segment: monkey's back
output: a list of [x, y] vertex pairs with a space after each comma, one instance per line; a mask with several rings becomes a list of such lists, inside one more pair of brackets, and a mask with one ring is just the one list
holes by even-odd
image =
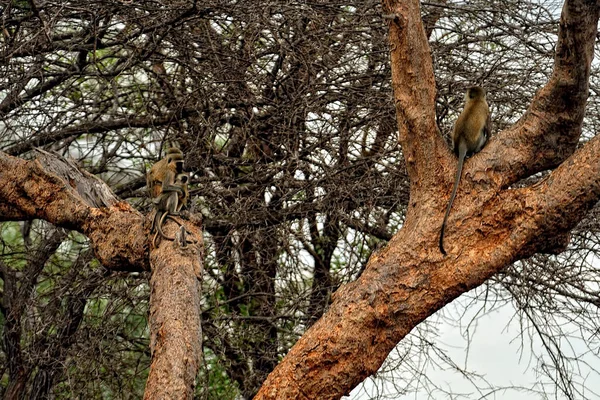
[[460, 115], [455, 123], [452, 138], [456, 149], [458, 145], [458, 141], [462, 138], [466, 143], [468, 151], [472, 152], [476, 150], [480, 144], [480, 140], [482, 133], [485, 128], [488, 119], [489, 109], [486, 101], [478, 99], [468, 101]]
[[162, 183], [164, 180], [166, 172], [166, 159], [161, 159], [151, 167], [150, 171], [147, 174], [147, 187], [150, 193], [151, 199], [159, 196], [162, 190]]
[[[154, 164], [148, 172], [146, 178], [148, 191], [151, 197], [154, 198], [158, 197], [162, 192], [162, 184], [164, 181], [171, 162], [174, 161], [180, 161], [183, 165], [183, 153], [178, 147], [170, 147], [167, 151], [166, 156]], [[175, 169], [171, 169], [176, 173]]]

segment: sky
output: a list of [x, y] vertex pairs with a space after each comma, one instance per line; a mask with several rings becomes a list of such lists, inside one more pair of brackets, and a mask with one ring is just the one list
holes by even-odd
[[[481, 375], [479, 382], [482, 387], [486, 386], [483, 380], [496, 387], [520, 386], [522, 390], [479, 391], [455, 369], [443, 370], [427, 363], [422, 372], [432, 382], [462, 396], [450, 397], [440, 391], [430, 394], [423, 390], [405, 395], [399, 395], [393, 384], [386, 384], [383, 379], [367, 380], [352, 391], [344, 400], [363, 400], [379, 398], [424, 400], [437, 399], [478, 399], [511, 400], [567, 399], [565, 395], [558, 394], [554, 397], [554, 385], [550, 383], [547, 377], [538, 373], [540, 365], [536, 358], [532, 356], [532, 351], [542, 355], [541, 341], [534, 335], [532, 343], [528, 336], [522, 341], [519, 325], [514, 318], [515, 312], [511, 305], [507, 304], [501, 308], [482, 315], [472, 325], [459, 327], [450, 325], [437, 315], [431, 317], [438, 327], [438, 336], [430, 338], [444, 348], [458, 366]], [[441, 311], [446, 317], [455, 316], [461, 312], [466, 312], [462, 320], [465, 325], [469, 323], [479, 307], [469, 307], [465, 297], [461, 297]], [[580, 372], [586, 379], [583, 383], [588, 397], [595, 398], [591, 391], [595, 392], [600, 400], [600, 376], [580, 363]], [[581, 356], [587, 350], [584, 345], [578, 346], [577, 339], [572, 339], [567, 347], [583, 361], [589, 361], [591, 366], [600, 371], [600, 361], [595, 355]], [[546, 390], [550, 397], [544, 397], [540, 392], [544, 390], [543, 382], [547, 383]], [[400, 371], [396, 376], [396, 385], [402, 384]], [[470, 346], [465, 336], [471, 337]]]

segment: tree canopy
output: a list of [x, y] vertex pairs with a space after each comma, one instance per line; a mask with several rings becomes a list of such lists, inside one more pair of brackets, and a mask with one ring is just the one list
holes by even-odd
[[[515, 1], [349, 1], [345, 2], [227, 1], [1, 0], [0, 43], [0, 277], [0, 392], [6, 398], [140, 398], [144, 392], [157, 336], [153, 318], [185, 312], [189, 324], [202, 326], [202, 351], [193, 351], [200, 359], [196, 395], [206, 399], [339, 398], [376, 371], [399, 342], [402, 356], [393, 367], [409, 372], [396, 387], [400, 395], [416, 390], [422, 371], [411, 361], [416, 347], [424, 355], [437, 346], [425, 319], [467, 291], [477, 306], [513, 305], [524, 334], [542, 338], [541, 369], [553, 385], [534, 390], [560, 393], [566, 398], [593, 398], [577, 370], [579, 359], [561, 346], [575, 327], [591, 352], [598, 348], [598, 210], [594, 207], [600, 196], [598, 72], [594, 62], [599, 6], [593, 1], [539, 2]], [[171, 249], [152, 249], [149, 240], [151, 202], [145, 191], [145, 173], [171, 142], [181, 147], [191, 179], [191, 229], [204, 234], [204, 250], [172, 259]], [[440, 255], [436, 243], [456, 168], [447, 137], [462, 105], [464, 89], [475, 84], [486, 87], [494, 126], [492, 139], [480, 154], [468, 160], [446, 238], [447, 257]], [[163, 298], [182, 281], [177, 311]], [[428, 381], [426, 387], [434, 396], [440, 388]]]

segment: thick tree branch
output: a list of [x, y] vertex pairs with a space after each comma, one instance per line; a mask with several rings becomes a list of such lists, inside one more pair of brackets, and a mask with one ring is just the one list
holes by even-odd
[[[150, 260], [152, 267], [149, 326], [150, 324], [152, 361], [145, 391], [144, 399], [192, 399], [195, 385], [195, 378], [199, 368], [202, 351], [201, 311], [200, 302], [201, 291], [200, 282], [202, 274], [201, 264], [203, 247], [202, 242], [188, 245], [187, 249], [181, 249], [177, 242], [162, 241], [158, 248], [151, 251]], [[174, 223], [170, 222], [164, 226], [172, 237], [176, 231]], [[195, 239], [201, 239], [201, 232], [193, 226]]]
[[434, 174], [428, 173], [431, 169], [431, 155], [436, 153], [432, 150], [446, 143], [437, 133], [435, 114], [435, 82], [429, 45], [422, 21], [419, 1], [415, 0], [405, 1], [383, 0], [384, 15], [389, 21], [389, 37], [391, 49], [391, 62], [392, 80], [399, 133], [399, 139], [412, 185], [418, 187], [424, 183], [430, 186], [437, 184]]
[[573, 153], [579, 140], [589, 89], [589, 78], [594, 49], [600, 7], [596, 1], [582, 0], [565, 1], [560, 21], [553, 73], [547, 84], [538, 92], [524, 116], [512, 127], [493, 138], [472, 167], [477, 170], [485, 166], [495, 183], [501, 187], [506, 187], [517, 181], [540, 171], [555, 167]]
[[110, 269], [140, 271], [149, 269], [148, 261], [147, 232], [145, 217], [125, 202], [118, 201], [107, 186], [101, 180], [79, 169], [67, 161], [39, 151], [37, 160], [27, 161], [0, 153], [0, 220], [27, 220], [37, 218], [44, 219], [58, 226], [79, 231], [89, 237], [96, 256], [105, 267]]
[[[600, 197], [600, 136], [596, 136], [583, 147], [575, 152], [571, 157], [566, 160], [542, 182], [531, 189], [532, 204], [537, 204], [537, 211], [532, 214], [539, 225], [544, 237], [550, 238], [570, 232], [575, 226], [598, 201]], [[543, 249], [544, 240], [539, 240], [539, 235], [530, 238], [533, 253]]]

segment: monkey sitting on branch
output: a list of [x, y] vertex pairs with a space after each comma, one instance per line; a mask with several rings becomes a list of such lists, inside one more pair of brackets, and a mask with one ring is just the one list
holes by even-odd
[[[188, 186], [189, 176], [183, 172], [183, 154], [178, 148], [172, 147], [167, 150], [167, 155], [162, 159], [153, 165], [147, 176], [147, 186], [153, 202], [156, 212], [151, 229], [151, 234], [156, 227], [157, 231], [153, 239], [153, 244], [156, 248], [156, 240], [160, 234], [161, 238], [173, 241], [174, 239], [164, 234], [162, 227], [167, 217], [177, 215], [179, 215], [181, 208], [187, 203], [189, 195]], [[171, 219], [181, 226], [180, 222], [171, 217]]]
[[189, 176], [185, 173], [179, 173], [176, 176], [172, 186], [181, 188], [181, 192], [174, 190], [166, 191], [160, 194], [158, 198], [152, 199], [156, 210], [151, 229], [152, 233], [156, 227], [156, 232], [152, 242], [154, 247], [157, 247], [156, 239], [159, 237], [172, 241], [176, 239], [168, 236], [163, 232], [162, 227], [166, 219], [169, 218], [181, 226], [183, 225], [171, 216], [178, 216], [182, 207], [187, 201], [187, 198], [189, 194], [188, 187]]
[[173, 147], [168, 149], [165, 157], [154, 164], [151, 168], [147, 175], [147, 186], [151, 198], [155, 199], [160, 196], [160, 194], [166, 191], [172, 191], [177, 189], [164, 184], [169, 177], [173, 183], [176, 175], [183, 172], [183, 154], [180, 149]]
[[491, 122], [489, 109], [486, 99], [486, 93], [484, 89], [480, 87], [470, 87], [466, 92], [464, 109], [459, 116], [454, 126], [452, 137], [454, 151], [458, 158], [458, 163], [456, 176], [454, 185], [444, 218], [440, 233], [439, 244], [440, 251], [443, 255], [447, 255], [443, 245], [445, 226], [455, 197], [461, 176], [465, 158], [479, 152], [484, 146], [490, 134], [491, 128]]

